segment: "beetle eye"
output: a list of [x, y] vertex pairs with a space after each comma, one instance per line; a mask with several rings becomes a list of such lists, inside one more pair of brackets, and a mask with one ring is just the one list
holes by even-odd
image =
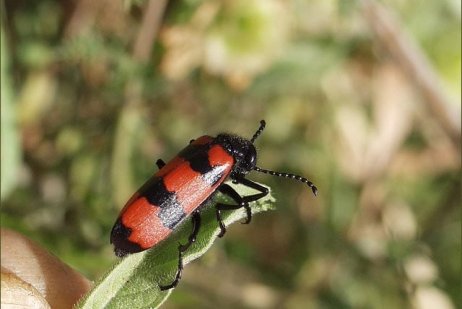
[[256, 151], [254, 147], [250, 148], [246, 154], [245, 161], [247, 170], [249, 171], [253, 169], [255, 167], [256, 163]]

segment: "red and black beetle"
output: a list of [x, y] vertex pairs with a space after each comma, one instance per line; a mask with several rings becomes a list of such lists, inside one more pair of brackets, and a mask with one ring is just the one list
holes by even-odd
[[[247, 215], [247, 220], [243, 223], [250, 223], [252, 215], [249, 203], [268, 195], [268, 189], [244, 177], [250, 172], [255, 171], [281, 177], [292, 178], [305, 183], [317, 194], [317, 189], [312, 182], [305, 178], [294, 174], [276, 172], [256, 167], [257, 153], [253, 143], [265, 128], [265, 121], [261, 120], [259, 128], [250, 140], [235, 135], [222, 133], [215, 137], [205, 135], [194, 140], [175, 157], [167, 163], [159, 159], [156, 163], [159, 169], [129, 200], [122, 210], [111, 232], [111, 242], [115, 247], [115, 254], [120, 257], [149, 249], [165, 239], [192, 213], [193, 228], [187, 243], [178, 247], [179, 256], [177, 273], [171, 284], [160, 286], [161, 290], [171, 289], [177, 285], [181, 277], [183, 267], [182, 254], [194, 243], [199, 231], [201, 223], [200, 210], [216, 192], [220, 192], [233, 200], [237, 204], [216, 204], [216, 217], [221, 230], [218, 236], [222, 237], [227, 231], [221, 217], [221, 211], [245, 208]], [[249, 187], [260, 192], [249, 196], [242, 196], [229, 185], [223, 182], [229, 177], [235, 183]]]

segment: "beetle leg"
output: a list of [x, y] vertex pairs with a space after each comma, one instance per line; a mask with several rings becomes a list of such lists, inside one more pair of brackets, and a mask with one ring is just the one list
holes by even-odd
[[185, 245], [180, 245], [180, 251], [184, 252], [195, 242], [201, 225], [201, 220], [200, 213], [198, 210], [194, 211], [192, 217], [193, 229], [191, 233], [188, 238], [188, 243], [184, 244]]
[[269, 189], [257, 183], [242, 177], [242, 178], [235, 179], [237, 183], [253, 189], [260, 192], [260, 193], [255, 194], [243, 197], [244, 200], [248, 202], [252, 202], [260, 199], [264, 197], [269, 193]]
[[157, 167], [160, 169], [166, 165], [166, 164], [162, 159], [158, 159], [156, 162]]
[[221, 211], [226, 210], [235, 210], [240, 208], [245, 207], [250, 210], [250, 209], [243, 200], [243, 199], [230, 185], [226, 184], [222, 184], [218, 189], [221, 193], [228, 196], [238, 204], [233, 205], [220, 203], [216, 204], [215, 209], [216, 207], [216, 218], [219, 224], [221, 230], [217, 237], [222, 237], [226, 232], [226, 228], [222, 219], [221, 215]]
[[166, 285], [158, 285], [161, 291], [167, 290], [173, 288], [177, 286], [181, 278], [183, 269], [184, 268], [183, 261], [183, 254], [196, 240], [201, 224], [201, 219], [200, 214], [198, 210], [194, 211], [192, 218], [193, 229], [190, 235], [186, 244], [180, 244], [178, 247], [178, 268], [176, 273], [175, 278], [170, 284]]
[[251, 222], [252, 215], [251, 210], [249, 203], [257, 200], [267, 195], [269, 191], [267, 188], [260, 185], [256, 183], [244, 178], [243, 178], [233, 180], [233, 182], [239, 183], [243, 185], [254, 189], [261, 192], [259, 193], [242, 197], [232, 187], [227, 184], [221, 185], [218, 189], [221, 193], [227, 195], [232, 199], [238, 204], [234, 205], [224, 204], [220, 203], [216, 205], [216, 217], [220, 227], [221, 231], [218, 236], [221, 237], [225, 234], [226, 228], [223, 222], [221, 215], [221, 210], [235, 210], [243, 207], [246, 211], [247, 219], [242, 223], [247, 224]]
[[178, 260], [178, 267], [176, 275], [174, 280], [170, 284], [166, 285], [159, 285], [160, 290], [163, 291], [171, 289], [177, 286], [182, 275], [183, 267], [184, 269], [182, 253], [183, 253], [181, 250], [181, 243], [178, 248], [178, 255], [179, 253]]

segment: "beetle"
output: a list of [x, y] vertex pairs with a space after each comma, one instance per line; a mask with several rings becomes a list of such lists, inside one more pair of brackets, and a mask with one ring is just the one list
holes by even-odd
[[[245, 208], [247, 219], [242, 223], [249, 224], [252, 218], [250, 203], [260, 199], [269, 193], [267, 188], [246, 178], [248, 172], [255, 171], [280, 177], [291, 178], [307, 184], [316, 196], [318, 191], [315, 185], [306, 178], [294, 174], [277, 172], [261, 168], [256, 165], [257, 159], [257, 153], [254, 142], [263, 131], [266, 125], [265, 121], [261, 119], [259, 128], [250, 140], [236, 135], [225, 133], [220, 134], [215, 137], [205, 135], [193, 140], [170, 161], [166, 163], [161, 159], [157, 160], [156, 164], [159, 170], [149, 179], [140, 188], [128, 201], [121, 211], [112, 229], [110, 240], [114, 247], [114, 251], [117, 256], [123, 257], [129, 254], [143, 251], [155, 246], [165, 239], [187, 218], [191, 216], [193, 225], [191, 233], [186, 244], [180, 244], [178, 248], [178, 268], [174, 279], [170, 284], [158, 286], [162, 290], [166, 290], [176, 287], [181, 277], [183, 269], [183, 254], [195, 241], [200, 229], [201, 223], [200, 210], [208, 203], [215, 193], [219, 192], [229, 197], [235, 204], [216, 203], [215, 207], [216, 217], [220, 230], [218, 236], [222, 237], [226, 231], [226, 227], [222, 219], [222, 211], [236, 210], [241, 208]], [[233, 183], [244, 185], [257, 191], [258, 193], [242, 197], [235, 189], [225, 182], [229, 177]]]

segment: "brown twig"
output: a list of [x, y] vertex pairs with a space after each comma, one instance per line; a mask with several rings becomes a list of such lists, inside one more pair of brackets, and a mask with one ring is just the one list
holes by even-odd
[[361, 3], [364, 16], [376, 37], [392, 56], [408, 77], [420, 90], [424, 98], [428, 108], [432, 114], [451, 139], [457, 149], [460, 147], [461, 132], [461, 111], [457, 104], [450, 99], [444, 91], [440, 79], [421, 49], [413, 39], [408, 34], [404, 32], [397, 19], [386, 7], [374, 0], [361, 0]]
[[149, 0], [146, 10], [144, 14], [142, 23], [136, 39], [134, 44], [133, 53], [133, 57], [139, 61], [147, 61], [152, 50], [153, 44], [155, 39], [162, 20], [163, 13], [167, 4], [167, 0]]

